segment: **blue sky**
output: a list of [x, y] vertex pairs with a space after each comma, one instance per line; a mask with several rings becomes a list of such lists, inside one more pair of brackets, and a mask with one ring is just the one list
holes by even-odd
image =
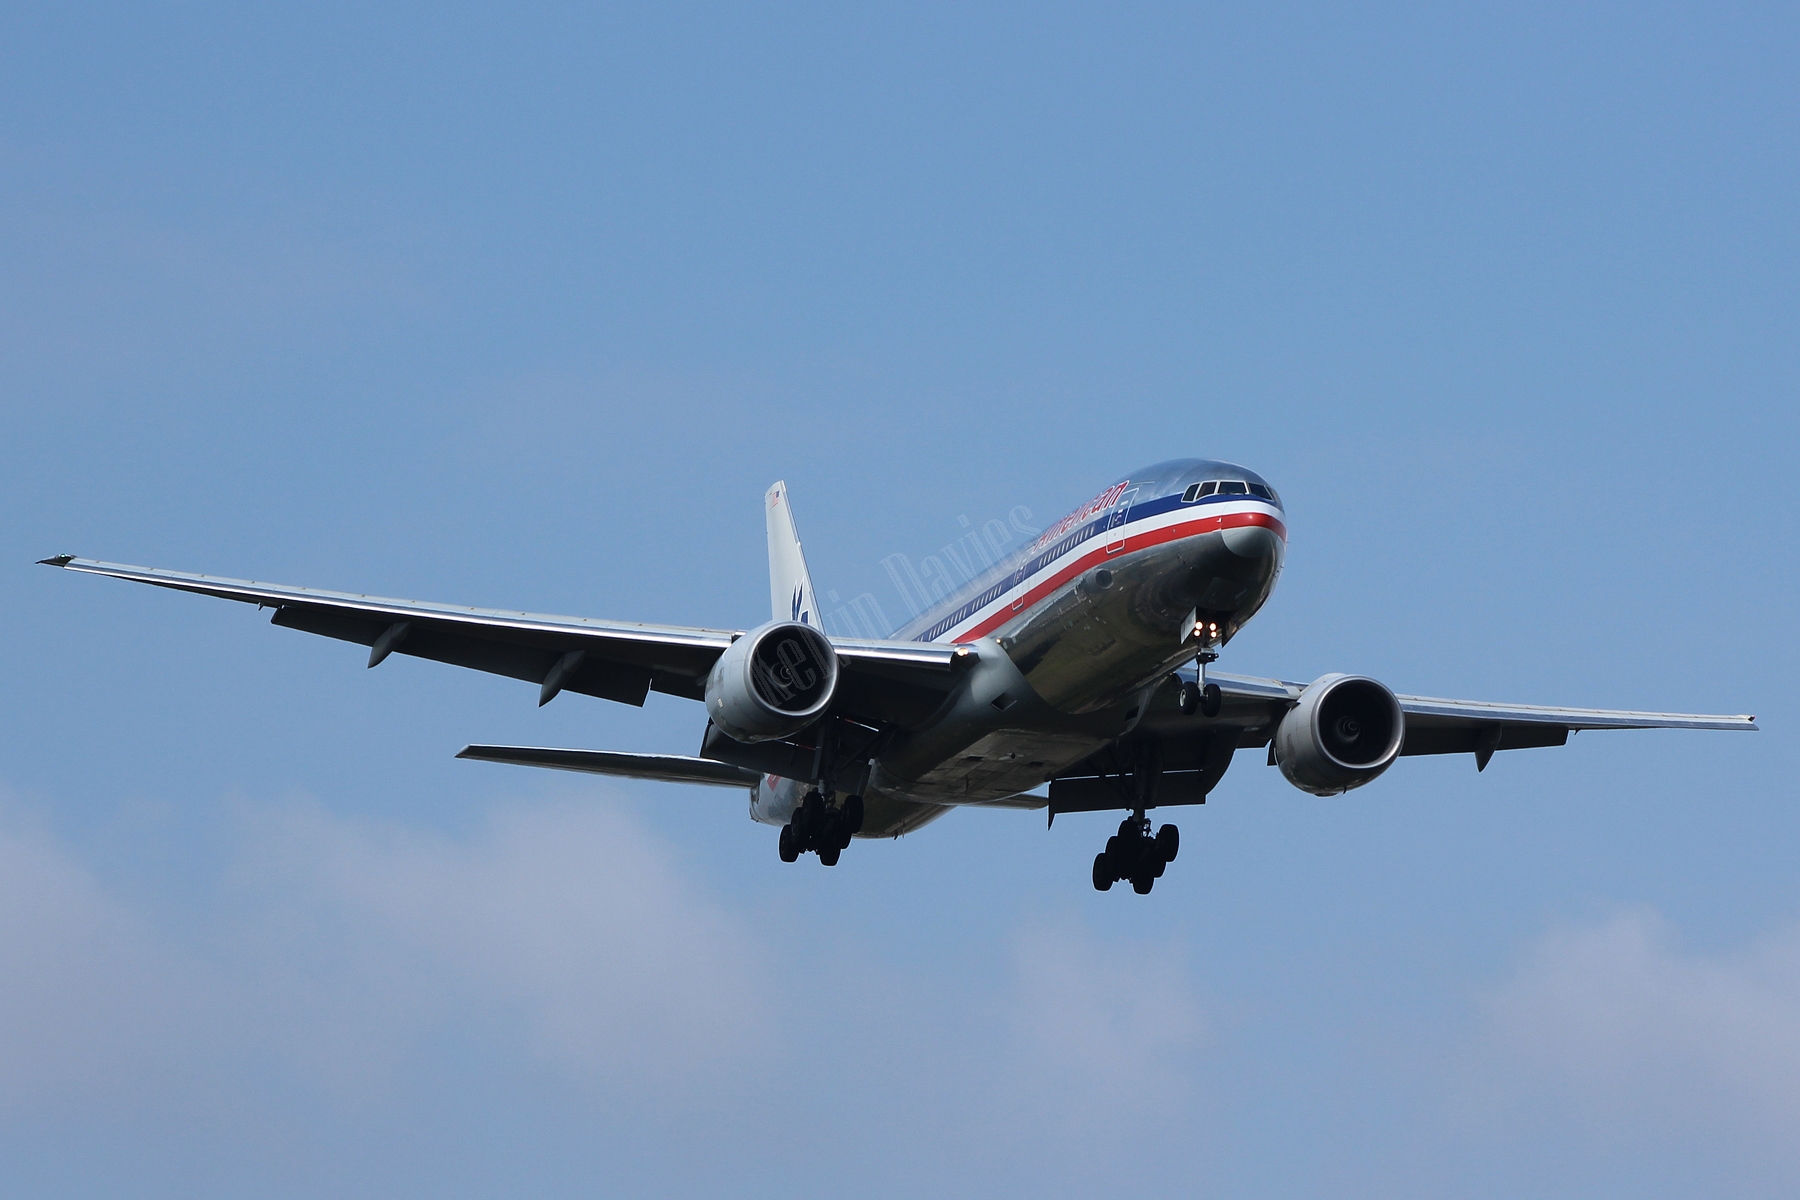
[[[1084, 1195], [1127, 1189], [1202, 1196], [1789, 1196], [1800, 1178], [1800, 904], [1795, 619], [1800, 20], [1790, 6], [1366, 7], [590, 8], [70, 6], [0, 16], [0, 1144], [13, 1188], [55, 1195]], [[761, 490], [786, 478], [818, 587], [905, 613], [881, 560], [924, 555], [1021, 505], [1048, 522], [1136, 465], [1191, 454], [1245, 462], [1283, 491], [1292, 535], [1282, 586], [1221, 665], [1251, 675], [1367, 671], [1402, 691], [1533, 702], [1757, 713], [1760, 734], [1581, 734], [1565, 749], [1406, 763], [1346, 798], [1307, 798], [1247, 753], [1203, 809], [1180, 811], [1184, 853], [1150, 898], [1092, 892], [1085, 875], [1110, 818], [957, 813], [913, 836], [787, 867], [734, 793], [574, 778], [453, 761], [469, 740], [694, 752], [700, 710], [661, 696], [636, 710], [399, 657], [370, 673], [358, 649], [269, 627], [251, 610], [31, 566], [52, 552], [392, 595], [634, 619], [748, 625], [766, 615]]]

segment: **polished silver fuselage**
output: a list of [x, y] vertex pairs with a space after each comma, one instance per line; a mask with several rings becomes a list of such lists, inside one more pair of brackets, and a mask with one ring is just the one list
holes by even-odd
[[[975, 665], [932, 720], [894, 735], [871, 769], [862, 837], [894, 836], [918, 827], [956, 805], [1001, 803], [1029, 791], [1133, 728], [1153, 692], [1175, 667], [1230, 640], [1267, 600], [1282, 568], [1286, 531], [1279, 499], [1260, 476], [1230, 463], [1179, 459], [1147, 468], [1122, 480], [898, 632], [900, 638], [978, 646]], [[760, 822], [784, 825], [811, 785], [767, 775], [752, 792], [751, 813]]]

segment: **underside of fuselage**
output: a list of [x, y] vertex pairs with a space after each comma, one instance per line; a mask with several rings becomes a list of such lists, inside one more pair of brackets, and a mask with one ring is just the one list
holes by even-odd
[[[887, 793], [878, 787], [868, 786], [862, 792], [863, 810], [860, 825], [851, 836], [866, 838], [893, 838], [914, 831], [948, 812], [953, 805], [940, 802], [921, 801]], [[774, 776], [767, 776], [751, 789], [751, 816], [760, 823], [781, 826], [790, 824], [816, 789], [815, 784]]]

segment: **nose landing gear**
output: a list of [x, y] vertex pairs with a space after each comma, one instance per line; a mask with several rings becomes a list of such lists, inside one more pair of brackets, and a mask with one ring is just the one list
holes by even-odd
[[1217, 717], [1222, 707], [1222, 692], [1218, 685], [1206, 681], [1206, 667], [1219, 659], [1217, 650], [1203, 649], [1196, 654], [1196, 680], [1182, 682], [1180, 692], [1179, 707], [1183, 715], [1193, 715], [1197, 710], [1208, 719]]
[[832, 806], [820, 790], [809, 791], [788, 824], [782, 828], [778, 845], [779, 857], [785, 862], [794, 862], [803, 852], [816, 852], [822, 865], [835, 867], [843, 849], [847, 848], [853, 835], [860, 831], [865, 816], [862, 796], [848, 795], [840, 805]]
[[1095, 858], [1092, 877], [1095, 890], [1108, 891], [1114, 882], [1129, 880], [1137, 894], [1148, 894], [1169, 863], [1175, 860], [1179, 847], [1179, 832], [1176, 826], [1166, 823], [1151, 837], [1150, 822], [1140, 808], [1121, 823], [1117, 834], [1109, 839], [1104, 850]]
[[1197, 710], [1209, 719], [1217, 716], [1222, 706], [1222, 691], [1216, 683], [1207, 683], [1202, 685], [1194, 681], [1182, 681], [1179, 705], [1182, 715], [1193, 715]]

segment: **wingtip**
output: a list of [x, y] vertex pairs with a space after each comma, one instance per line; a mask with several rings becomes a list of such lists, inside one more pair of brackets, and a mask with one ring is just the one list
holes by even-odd
[[49, 565], [59, 567], [65, 567], [78, 557], [72, 554], [62, 554], [41, 560], [37, 560], [40, 565]]

